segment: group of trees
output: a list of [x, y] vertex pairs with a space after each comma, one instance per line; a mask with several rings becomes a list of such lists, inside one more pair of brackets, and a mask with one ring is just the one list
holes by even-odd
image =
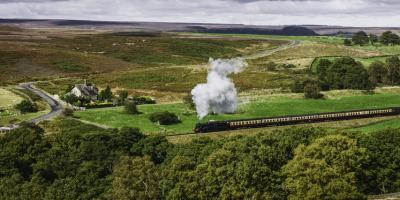
[[15, 105], [15, 109], [19, 110], [22, 113], [31, 113], [38, 112], [38, 107], [36, 103], [32, 102], [29, 100], [22, 100], [19, 104]]
[[315, 67], [314, 72], [317, 76], [317, 79], [307, 79], [302, 81], [298, 80], [295, 81], [292, 87], [292, 92], [299, 93], [304, 92], [306, 98], [312, 98], [316, 99], [324, 97], [320, 92], [335, 89], [347, 89], [370, 90], [375, 88], [378, 84], [383, 83], [391, 85], [396, 85], [400, 84], [400, 60], [396, 55], [387, 59], [386, 63], [378, 62], [372, 63], [368, 70], [367, 70], [362, 63], [358, 62], [354, 58], [346, 57], [338, 58], [332, 61], [328, 59], [319, 59]]
[[374, 34], [367, 34], [367, 33], [363, 31], [359, 31], [352, 36], [351, 40], [346, 38], [344, 41], [344, 45], [349, 46], [353, 45], [351, 44], [363, 46], [368, 44], [372, 44], [373, 45], [379, 42], [382, 44], [387, 45], [400, 45], [400, 37], [396, 34], [389, 31], [384, 32], [380, 37]]
[[335, 89], [350, 89], [369, 90], [374, 88], [374, 86], [369, 79], [369, 75], [362, 63], [356, 61], [352, 58], [348, 57], [344, 57], [331, 61], [327, 59], [321, 59], [317, 64], [315, 71], [321, 83], [324, 90]]
[[195, 139], [189, 143], [172, 145], [162, 136], [146, 136], [140, 133], [138, 129], [128, 128], [106, 130], [66, 119], [59, 132], [45, 137], [43, 129], [31, 124], [26, 124], [0, 138], [0, 199], [164, 199], [365, 199], [366, 195], [396, 192], [400, 192], [400, 130], [388, 130], [367, 134], [340, 132], [331, 133], [318, 128], [304, 128], [290, 129], [252, 136], [241, 136], [215, 140], [205, 137]]
[[374, 84], [400, 85], [400, 60], [398, 56], [393, 56], [388, 58], [387, 58], [385, 63], [383, 62], [377, 61], [371, 64], [368, 70], [370, 78], [370, 81]]

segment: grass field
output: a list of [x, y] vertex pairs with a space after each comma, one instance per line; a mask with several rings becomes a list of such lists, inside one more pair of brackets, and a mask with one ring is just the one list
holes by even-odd
[[367, 133], [377, 131], [388, 128], [400, 128], [400, 118], [396, 118], [394, 119], [390, 119], [383, 121], [363, 126], [354, 129], [352, 130], [361, 131]]
[[16, 94], [15, 94], [12, 92], [3, 88], [0, 88], [0, 108], [12, 107], [13, 106], [17, 104], [23, 100], [23, 98]]
[[[43, 101], [42, 101], [40, 97], [33, 93], [28, 92], [30, 91], [14, 88], [0, 88], [0, 109], [1, 107], [0, 116], [0, 126], [5, 125], [16, 123], [36, 118], [49, 112], [50, 110], [49, 106]], [[40, 111], [36, 113], [31, 113], [21, 114], [13, 107], [24, 99], [29, 99], [36, 102], [38, 106]]]
[[[375, 95], [367, 95], [351, 96], [339, 98], [323, 100], [314, 100], [296, 99], [285, 97], [279, 97], [263, 101], [258, 101], [240, 105], [236, 114], [224, 115], [214, 115], [208, 116], [201, 121], [216, 120], [241, 119], [260, 117], [305, 114], [311, 113], [330, 112], [351, 110], [379, 108], [400, 106], [400, 94], [377, 94]], [[135, 127], [139, 127], [147, 134], [157, 133], [176, 134], [191, 132], [195, 124], [198, 120], [195, 113], [189, 113], [184, 105], [179, 103], [173, 104], [147, 105], [139, 106], [139, 110], [144, 113], [140, 115], [129, 115], [124, 113], [121, 107], [114, 108], [96, 109], [78, 112], [74, 115], [83, 120], [93, 122], [111, 127], [120, 127], [124, 126]], [[181, 124], [168, 126], [161, 126], [151, 123], [148, 118], [148, 114], [160, 111], [168, 111], [173, 112], [179, 115], [183, 122]]]

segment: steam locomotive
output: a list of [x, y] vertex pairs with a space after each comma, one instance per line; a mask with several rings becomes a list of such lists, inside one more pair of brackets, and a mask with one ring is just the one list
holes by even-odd
[[239, 120], [219, 121], [211, 121], [204, 123], [199, 123], [195, 125], [194, 132], [197, 133], [202, 133], [223, 131], [232, 130], [252, 128], [270, 127], [277, 126], [283, 126], [299, 124], [314, 123], [324, 122], [331, 121], [336, 121], [356, 119], [367, 118], [380, 117], [387, 116], [400, 115], [400, 107], [395, 107], [391, 108], [377, 109], [366, 110], [362, 110], [339, 112], [324, 113], [303, 115], [284, 116], [276, 117], [260, 118]]

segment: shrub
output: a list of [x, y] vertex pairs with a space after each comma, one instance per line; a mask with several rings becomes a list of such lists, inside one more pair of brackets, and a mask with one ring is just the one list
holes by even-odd
[[133, 100], [136, 104], [137, 105], [150, 104], [154, 104], [157, 102], [154, 99], [154, 98], [147, 96], [135, 96], [134, 98], [133, 96]]
[[175, 113], [172, 113], [167, 111], [165, 112], [158, 112], [151, 114], [149, 118], [152, 122], [161, 124], [162, 125], [169, 125], [174, 124], [181, 123], [181, 121], [177, 116]]
[[129, 102], [126, 102], [124, 108], [126, 113], [131, 114], [140, 114], [140, 112], [138, 111], [136, 103], [131, 101], [127, 101]]
[[321, 89], [320, 86], [316, 83], [309, 83], [305, 85], [304, 90], [305, 98], [319, 99], [323, 97], [324, 96], [320, 93]]
[[193, 102], [193, 98], [191, 97], [193, 97], [191, 93], [188, 93], [183, 99], [184, 103], [190, 110], [194, 110], [195, 108], [195, 103]]
[[352, 46], [352, 41], [351, 40], [346, 38], [344, 41], [344, 45], [347, 46]]
[[63, 110], [62, 115], [62, 116], [66, 117], [70, 117], [73, 116], [74, 110], [69, 108], [67, 108]]
[[23, 101], [15, 106], [15, 108], [19, 110], [23, 113], [29, 113], [38, 112], [38, 108], [36, 104], [31, 102], [32, 101], [27, 100], [23, 100]]

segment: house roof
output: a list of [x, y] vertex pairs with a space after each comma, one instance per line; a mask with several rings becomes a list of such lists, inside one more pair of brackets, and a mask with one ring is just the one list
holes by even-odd
[[98, 95], [98, 91], [97, 87], [93, 86], [89, 86], [84, 84], [78, 84], [80, 85], [75, 85], [75, 87], [81, 91], [85, 96], [96, 96]]

